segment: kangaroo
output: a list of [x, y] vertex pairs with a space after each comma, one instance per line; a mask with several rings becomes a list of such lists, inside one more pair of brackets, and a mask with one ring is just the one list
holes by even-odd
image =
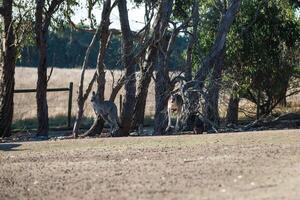
[[203, 134], [204, 128], [204, 124], [201, 118], [198, 114], [193, 114], [189, 116], [189, 123], [191, 123], [193, 129], [193, 133], [196, 134]]
[[171, 120], [171, 114], [174, 112], [176, 112], [176, 122], [175, 129], [177, 132], [180, 128], [180, 120], [182, 116], [183, 106], [183, 98], [178, 94], [171, 94], [171, 95], [168, 101], [167, 111], [168, 113], [168, 125], [166, 130], [168, 131], [172, 127]]
[[92, 93], [91, 102], [96, 115], [100, 115], [109, 125], [111, 130], [111, 134], [112, 134], [119, 129], [120, 125], [119, 118], [118, 120], [117, 108], [114, 102], [110, 101], [101, 101], [98, 95], [93, 91]]

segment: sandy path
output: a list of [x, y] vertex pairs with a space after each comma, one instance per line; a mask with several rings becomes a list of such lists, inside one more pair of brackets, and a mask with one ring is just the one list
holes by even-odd
[[205, 135], [193, 135], [160, 137], [110, 138], [18, 143], [14, 144], [0, 144], [0, 199], [131, 199], [267, 199], [281, 199], [296, 200], [300, 199], [300, 130], [278, 131]]

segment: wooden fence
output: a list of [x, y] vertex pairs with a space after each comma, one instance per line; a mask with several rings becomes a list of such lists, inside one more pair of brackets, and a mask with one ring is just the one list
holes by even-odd
[[[65, 88], [49, 88], [48, 87], [47, 92], [64, 92], [68, 91], [69, 92], [68, 103], [68, 119], [67, 124], [68, 128], [71, 128], [71, 121], [72, 105], [73, 88], [73, 82], [70, 82], [69, 85], [69, 87]], [[37, 90], [35, 89], [18, 89], [14, 90], [14, 93], [36, 93]]]

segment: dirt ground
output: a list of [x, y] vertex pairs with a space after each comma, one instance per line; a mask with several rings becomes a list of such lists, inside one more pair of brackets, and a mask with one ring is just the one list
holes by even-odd
[[296, 200], [300, 199], [300, 130], [284, 130], [280, 131], [200, 135], [190, 135], [155, 137], [105, 138], [93, 139], [88, 139], [0, 144], [0, 199], [93, 199], [190, 199], [281, 199]]

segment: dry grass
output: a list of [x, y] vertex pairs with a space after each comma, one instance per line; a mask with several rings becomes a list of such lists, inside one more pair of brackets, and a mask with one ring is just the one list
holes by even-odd
[[[54, 68], [52, 76], [49, 82], [49, 88], [68, 87], [70, 82], [74, 82], [72, 114], [75, 116], [77, 108], [76, 97], [77, 99], [77, 92], [80, 76], [80, 69], [64, 69]], [[36, 116], [36, 106], [35, 93], [28, 93], [24, 94], [15, 94], [15, 100], [14, 121], [35, 118]], [[55, 93], [48, 93], [49, 117], [55, 117], [63, 115], [67, 115], [68, 97], [68, 92], [57, 92]], [[16, 89], [32, 88], [36, 88], [37, 70], [34, 68], [17, 67], [16, 70]], [[277, 111], [282, 112], [300, 111], [300, 94], [288, 98], [288, 107], [282, 108], [277, 108]], [[155, 104], [154, 95], [155, 95], [153, 82], [151, 82], [148, 95], [148, 99], [146, 109], [146, 116], [154, 116]], [[222, 94], [220, 104], [220, 113], [221, 117], [225, 117], [228, 100], [228, 94]], [[113, 81], [112, 74], [108, 72], [106, 75], [106, 82], [107, 80], [105, 95], [107, 100], [111, 92]], [[241, 110], [255, 112], [256, 109], [254, 105], [245, 100], [241, 101]], [[90, 118], [94, 116], [91, 106], [88, 101], [85, 106], [85, 116]], [[86, 70], [85, 87], [91, 79], [94, 72], [94, 70]], [[122, 72], [120, 71], [114, 71], [115, 81], [117, 81]], [[115, 101], [116, 104], [119, 108], [119, 94]], [[242, 111], [239, 116], [242, 118], [246, 116]], [[123, 88], [120, 93], [121, 94], [125, 93], [124, 92]]]
[[[70, 82], [74, 82], [73, 98], [72, 115], [76, 115], [77, 105], [76, 101], [77, 95], [77, 90], [79, 83], [81, 69], [64, 69], [54, 68], [53, 73], [48, 85], [48, 88], [68, 87]], [[28, 119], [36, 117], [36, 104], [35, 93], [24, 93], [20, 94], [15, 94], [14, 103], [15, 103], [14, 116], [14, 121]], [[67, 115], [68, 97], [68, 92], [50, 92], [47, 97], [48, 101], [49, 113], [49, 117], [55, 117], [63, 115]], [[16, 81], [15, 89], [35, 88], [37, 79], [37, 70], [34, 68], [16, 67], [16, 73], [15, 77]], [[154, 89], [150, 89], [149, 91], [147, 107], [146, 108], [146, 115], [152, 116], [154, 113]], [[113, 82], [113, 79], [109, 71], [106, 75], [106, 85], [105, 98], [108, 99], [110, 95]], [[93, 117], [94, 115], [92, 108], [88, 101], [85, 106], [85, 115], [88, 117]], [[85, 88], [93, 76], [94, 70], [86, 70]], [[115, 81], [116, 82], [121, 74], [121, 71], [114, 71]], [[119, 108], [119, 94], [115, 101], [116, 104]], [[123, 88], [120, 93], [121, 94], [125, 93], [124, 92]], [[152, 82], [150, 88], [154, 88], [153, 84]]]

